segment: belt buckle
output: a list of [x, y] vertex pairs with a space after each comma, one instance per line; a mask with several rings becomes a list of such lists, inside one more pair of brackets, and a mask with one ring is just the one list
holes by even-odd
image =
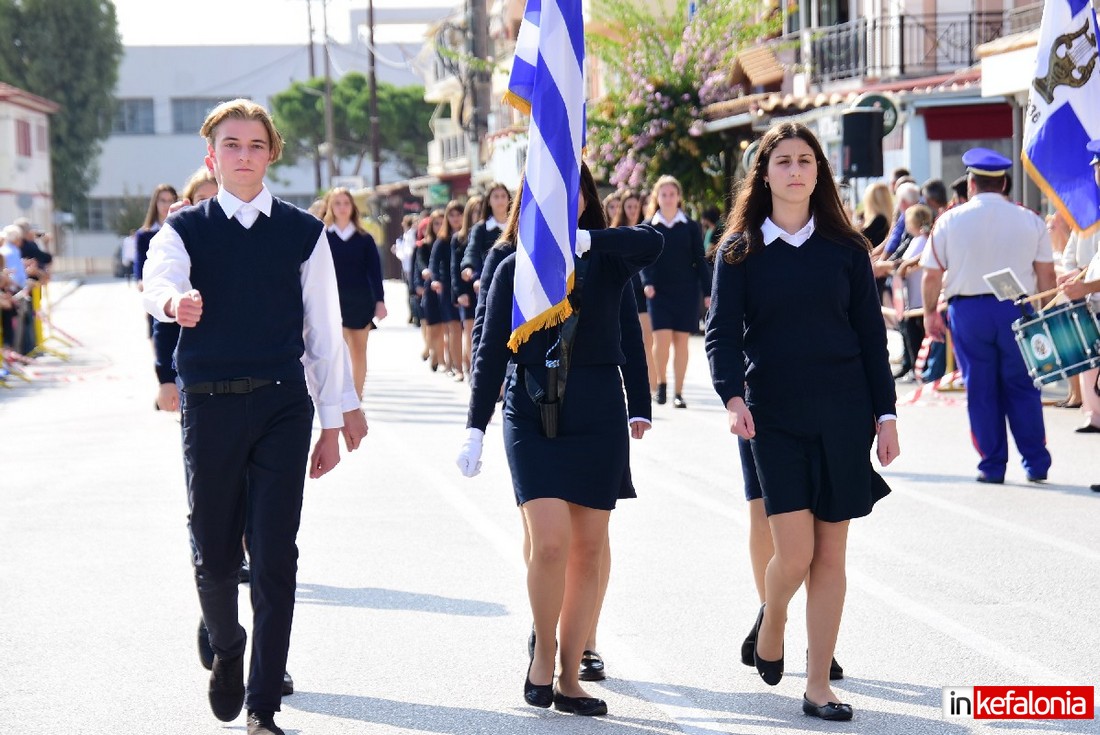
[[[230, 392], [240, 394], [247, 394], [254, 391], [252, 377], [245, 377], [241, 378], [233, 379], [230, 382]], [[243, 387], [240, 386], [243, 382]]]

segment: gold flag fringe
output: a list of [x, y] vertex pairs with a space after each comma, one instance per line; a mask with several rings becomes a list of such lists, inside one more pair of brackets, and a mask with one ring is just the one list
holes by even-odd
[[508, 347], [514, 352], [518, 352], [520, 346], [527, 341], [535, 333], [543, 329], [559, 325], [571, 316], [573, 312], [571, 305], [568, 299], [568, 294], [572, 292], [574, 284], [574, 274], [570, 274], [567, 286], [567, 297], [557, 304], [516, 328], [512, 333], [508, 342]]
[[531, 106], [530, 102], [509, 90], [503, 95], [502, 102], [510, 105], [525, 115], [531, 115]]

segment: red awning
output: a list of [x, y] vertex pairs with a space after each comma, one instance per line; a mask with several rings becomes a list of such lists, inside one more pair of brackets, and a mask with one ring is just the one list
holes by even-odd
[[928, 140], [946, 141], [1012, 138], [1012, 120], [1011, 107], [1007, 104], [979, 104], [973, 105], [922, 108], [918, 111], [924, 118]]

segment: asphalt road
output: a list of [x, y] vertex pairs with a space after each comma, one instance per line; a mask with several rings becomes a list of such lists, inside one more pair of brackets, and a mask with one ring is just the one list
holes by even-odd
[[[398, 286], [388, 283], [392, 316], [372, 335], [366, 405], [371, 431], [367, 442], [324, 479], [308, 482], [301, 534], [298, 600], [289, 667], [298, 685], [277, 720], [290, 733], [443, 733], [604, 733], [611, 735], [834, 732], [919, 734], [1100, 732], [1096, 721], [985, 723], [943, 719], [941, 687], [979, 684], [1097, 684], [1100, 677], [1100, 496], [1087, 486], [1100, 481], [1099, 438], [1071, 432], [1081, 418], [1073, 411], [1048, 407], [1045, 416], [1054, 465], [1047, 484], [1029, 484], [1014, 457], [1005, 486], [977, 485], [962, 393], [909, 401], [914, 386], [899, 383], [902, 457], [883, 473], [895, 490], [870, 516], [851, 525], [849, 589], [837, 655], [848, 675], [835, 689], [857, 709], [852, 723], [825, 723], [802, 716], [805, 635], [802, 593], [791, 603], [786, 678], [772, 689], [739, 662], [739, 646], [758, 609], [747, 556], [747, 522], [736, 448], [708, 379], [700, 338], [692, 339], [686, 410], [656, 406], [655, 429], [631, 447], [638, 500], [622, 502], [612, 518], [613, 572], [598, 643], [611, 678], [591, 691], [607, 699], [611, 715], [597, 721], [529, 708], [521, 699], [530, 621], [520, 549], [521, 533], [496, 419], [489, 430], [482, 475], [465, 480], [452, 464], [464, 435], [466, 386], [429, 371], [419, 358], [419, 335], [400, 315]], [[121, 281], [54, 284], [54, 322], [83, 343], [31, 367], [35, 380], [0, 392], [0, 722], [11, 733], [243, 733], [243, 719], [224, 726], [207, 711], [206, 678], [193, 649], [198, 610], [189, 563], [178, 421], [153, 409], [155, 381], [137, 293]]]

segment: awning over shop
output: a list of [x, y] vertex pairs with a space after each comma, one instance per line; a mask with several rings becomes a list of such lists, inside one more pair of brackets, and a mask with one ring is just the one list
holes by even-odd
[[931, 107], [921, 108], [918, 112], [923, 116], [928, 140], [945, 141], [1011, 138], [1013, 129], [1011, 107], [1007, 104], [978, 104], [973, 105]]
[[771, 46], [762, 45], [739, 52], [734, 62], [732, 73], [732, 81], [736, 84], [744, 84], [751, 87], [765, 87], [782, 83], [785, 74], [783, 66], [776, 55]]

